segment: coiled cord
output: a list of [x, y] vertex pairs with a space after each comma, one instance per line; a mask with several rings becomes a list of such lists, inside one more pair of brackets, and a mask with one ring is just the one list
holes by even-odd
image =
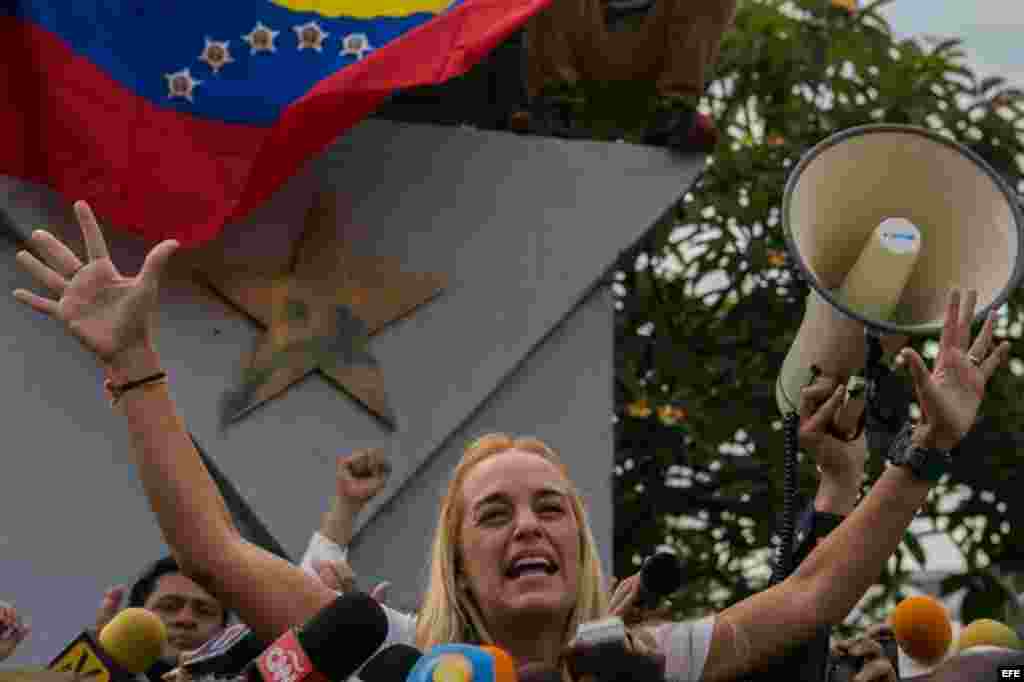
[[796, 509], [799, 415], [795, 412], [788, 412], [783, 419], [784, 459], [782, 519], [780, 524], [779, 541], [776, 554], [776, 560], [771, 579], [771, 585], [779, 583], [793, 571], [793, 543], [796, 521], [795, 517]]

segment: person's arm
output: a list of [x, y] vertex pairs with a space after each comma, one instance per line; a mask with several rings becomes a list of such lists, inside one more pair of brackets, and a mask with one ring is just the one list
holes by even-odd
[[[243, 539], [223, 513], [224, 501], [196, 451], [172, 400], [167, 385], [155, 385], [150, 388], [128, 391], [117, 405], [127, 424], [138, 474], [165, 539], [183, 572], [206, 589], [250, 626], [262, 641], [273, 641], [287, 628], [304, 622], [333, 600], [336, 594], [298, 567]], [[148, 376], [161, 367], [155, 351], [138, 354], [138, 360], [120, 363], [112, 371], [113, 377], [135, 378]]]
[[836, 391], [836, 381], [823, 377], [803, 392], [802, 401], [808, 401], [810, 415], [801, 425], [799, 436], [801, 445], [814, 461], [820, 478], [812, 508], [820, 513], [843, 517], [849, 514], [857, 504], [868, 458], [867, 444], [863, 434], [850, 441], [841, 440], [828, 431], [827, 425], [832, 409], [826, 409], [828, 397]]
[[[347, 566], [348, 548], [354, 533], [355, 519], [369, 501], [384, 488], [391, 470], [390, 464], [380, 449], [357, 450], [349, 455], [338, 456], [336, 467], [335, 492], [331, 497], [328, 510], [324, 512], [319, 529], [314, 531], [300, 564], [304, 570], [314, 575], [320, 573], [318, 566], [325, 564]], [[343, 584], [348, 581], [342, 580], [338, 584]]]
[[[710, 650], [701, 678], [707, 682], [735, 679], [784, 655], [786, 651], [813, 637], [819, 627], [840, 623], [873, 584], [927, 496], [932, 482], [920, 479], [906, 466], [890, 466], [851, 514], [811, 552], [807, 559], [782, 583], [746, 599], [723, 611], [716, 619]], [[950, 451], [973, 424], [988, 379], [1008, 355], [1009, 345], [1005, 342], [989, 354], [994, 318], [991, 314], [969, 353], [979, 361], [968, 360], [970, 326], [977, 297], [972, 291], [961, 307], [958, 292], [953, 293], [947, 308], [939, 354], [931, 375], [917, 352], [907, 349], [902, 354], [913, 376], [917, 398], [923, 413], [923, 423], [912, 433], [914, 445]], [[839, 400], [840, 390], [829, 400]]]
[[94, 624], [94, 628], [96, 632], [101, 631], [117, 614], [120, 608], [126, 589], [125, 585], [116, 585], [111, 587], [105, 592], [98, 609]]
[[[840, 407], [839, 400], [829, 400], [839, 385], [832, 377], [820, 375], [800, 393], [800, 425], [798, 431], [799, 444], [815, 463], [820, 479], [816, 495], [798, 519], [793, 539], [793, 566], [801, 564], [819, 543], [840, 524], [856, 505], [867, 459], [867, 449], [863, 434], [853, 439], [837, 437], [836, 432], [847, 434], [856, 430], [863, 408], [863, 401], [852, 400]], [[804, 680], [822, 680], [827, 672], [831, 626], [825, 625], [816, 629], [815, 634], [756, 672], [756, 679], [782, 678]]]
[[[30, 243], [34, 253], [19, 251], [16, 261], [58, 297], [54, 300], [22, 289], [14, 291], [15, 299], [62, 322], [69, 334], [95, 355], [108, 374], [117, 411], [124, 417], [130, 435], [131, 451], [138, 474], [167, 543], [184, 572], [239, 615], [263, 641], [272, 641], [289, 627], [307, 620], [335, 598], [335, 593], [297, 567], [245, 541], [234, 528], [221, 495], [202, 462], [179, 415], [167, 385], [158, 379], [163, 368], [153, 342], [153, 319], [156, 311], [160, 276], [178, 245], [172, 241], [161, 242], [148, 253], [139, 276], [125, 277], [115, 269], [96, 219], [85, 202], [77, 202], [74, 209], [84, 237], [89, 262], [83, 263], [73, 251], [46, 231], [34, 231]], [[144, 380], [142, 384], [126, 390], [125, 383]]]
[[[840, 385], [834, 378], [819, 375], [813, 383], [802, 391], [800, 402], [800, 426], [798, 432], [800, 446], [813, 459], [820, 477], [815, 497], [801, 516], [796, 530], [793, 563], [798, 566], [820, 541], [836, 528], [854, 508], [859, 497], [868, 455], [866, 440], [862, 434], [851, 440], [841, 439], [835, 435], [836, 413], [842, 409], [836, 392]], [[860, 414], [846, 413], [845, 417], [855, 423], [859, 420]]]
[[342, 547], [349, 545], [354, 534], [355, 520], [366, 504], [384, 488], [391, 471], [391, 464], [380, 449], [357, 450], [348, 456], [339, 456], [337, 460], [335, 494], [331, 499], [329, 509], [324, 513], [319, 531], [321, 535]]

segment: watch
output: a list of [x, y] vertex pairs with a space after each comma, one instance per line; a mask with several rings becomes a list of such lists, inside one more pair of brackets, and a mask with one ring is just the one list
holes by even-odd
[[889, 463], [895, 466], [904, 466], [909, 468], [917, 479], [931, 483], [935, 483], [947, 470], [951, 461], [950, 452], [936, 448], [927, 448], [916, 445], [912, 442], [913, 424], [908, 421], [897, 435], [890, 448], [888, 455]]

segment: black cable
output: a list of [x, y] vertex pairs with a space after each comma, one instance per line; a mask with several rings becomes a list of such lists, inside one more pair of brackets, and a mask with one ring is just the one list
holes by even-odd
[[793, 571], [793, 541], [795, 529], [795, 508], [797, 489], [798, 442], [799, 416], [796, 412], [788, 412], [783, 418], [784, 459], [782, 515], [779, 534], [779, 544], [777, 548], [776, 559], [771, 580], [772, 585], [779, 583]]
[[878, 409], [878, 398], [880, 385], [885, 367], [882, 362], [884, 352], [879, 335], [868, 327], [865, 332], [867, 351], [867, 355], [865, 367], [866, 391], [866, 410]]

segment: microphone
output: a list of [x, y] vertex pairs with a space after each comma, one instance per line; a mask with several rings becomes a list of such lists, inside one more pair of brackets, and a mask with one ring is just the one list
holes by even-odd
[[517, 682], [517, 675], [515, 665], [510, 655], [502, 649], [492, 646], [479, 646], [464, 644], [446, 644], [435, 646], [418, 660], [406, 678], [406, 682]]
[[957, 651], [962, 652], [974, 648], [1014, 650], [1024, 649], [1024, 644], [1016, 631], [1004, 623], [991, 619], [984, 618], [974, 620], [961, 630], [957, 642]]
[[653, 609], [663, 597], [673, 593], [681, 587], [683, 580], [681, 562], [677, 556], [668, 552], [657, 552], [643, 562], [640, 572], [640, 584], [635, 603], [637, 608], [646, 609]]
[[310, 619], [306, 624], [297, 629], [289, 629], [246, 668], [247, 679], [267, 682], [342, 682], [358, 670], [385, 642], [390, 627], [386, 613], [378, 602], [364, 593], [350, 592], [340, 596]]
[[895, 637], [899, 646], [909, 658], [924, 665], [935, 665], [946, 655], [952, 641], [952, 626], [946, 607], [935, 598], [925, 595], [916, 595], [904, 599], [894, 609], [889, 619]]
[[95, 678], [90, 682], [127, 682], [153, 665], [162, 654], [167, 641], [167, 632], [163, 623], [153, 612], [140, 608], [128, 608], [117, 614], [95, 637], [87, 630], [74, 640], [49, 664], [48, 669], [59, 672], [70, 672], [77, 676]]
[[420, 650], [412, 646], [404, 644], [394, 644], [380, 651], [369, 660], [358, 672], [358, 676], [362, 682], [400, 682], [405, 681], [416, 664], [423, 656]]
[[202, 677], [219, 678], [239, 677], [245, 669], [266, 647], [245, 624], [237, 624], [227, 628], [217, 636], [210, 639], [191, 654], [182, 666], [192, 679], [198, 679]]

